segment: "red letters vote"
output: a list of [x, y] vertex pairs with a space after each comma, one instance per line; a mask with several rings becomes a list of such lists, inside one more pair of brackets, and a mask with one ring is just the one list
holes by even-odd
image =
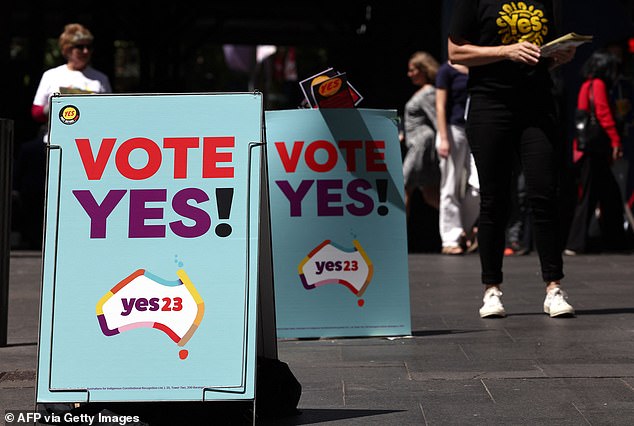
[[288, 173], [295, 173], [303, 152], [304, 162], [309, 169], [318, 173], [325, 173], [334, 170], [341, 156], [345, 163], [346, 171], [357, 172], [357, 157], [359, 152], [365, 157], [363, 165], [368, 172], [384, 172], [388, 170], [385, 161], [385, 141], [342, 140], [335, 143], [324, 140], [315, 140], [307, 145], [304, 150], [305, 141], [293, 141], [290, 155], [285, 142], [278, 141], [274, 143], [284, 170]]
[[[189, 166], [189, 151], [195, 149], [200, 149], [200, 137], [164, 137], [162, 147], [154, 141], [145, 137], [134, 137], [124, 141], [116, 150], [114, 163], [118, 173], [129, 180], [143, 180], [148, 179], [155, 175], [163, 165], [163, 152], [168, 149], [173, 151], [174, 162], [172, 166], [174, 179], [186, 179], [190, 171]], [[235, 137], [231, 136], [202, 137], [202, 168], [199, 175], [204, 178], [234, 178], [233, 155], [231, 151], [235, 146]], [[75, 143], [88, 180], [101, 180], [115, 148], [116, 138], [103, 138], [98, 146], [96, 156], [88, 138], [76, 138]], [[130, 157], [135, 150], [143, 150], [147, 156], [147, 161], [142, 167], [136, 167], [131, 164]]]

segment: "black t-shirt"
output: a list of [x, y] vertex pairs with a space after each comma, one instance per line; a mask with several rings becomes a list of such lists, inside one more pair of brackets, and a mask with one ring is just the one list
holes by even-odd
[[[546, 0], [536, 1], [529, 0], [521, 1], [479, 0], [455, 0], [449, 32], [451, 37], [462, 39], [479, 46], [495, 46], [512, 44], [525, 40], [540, 46], [556, 37], [553, 9], [553, 1]], [[485, 65], [470, 67], [469, 80], [469, 89], [471, 93], [488, 93], [503, 97], [535, 98], [551, 93], [552, 83], [546, 59], [542, 59], [536, 66], [517, 63], [507, 60], [500, 61]]]

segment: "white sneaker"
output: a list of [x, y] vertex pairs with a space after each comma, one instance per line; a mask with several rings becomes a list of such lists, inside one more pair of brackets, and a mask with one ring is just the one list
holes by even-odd
[[494, 317], [505, 317], [506, 315], [504, 307], [501, 301], [501, 297], [503, 294], [499, 289], [495, 288], [490, 288], [485, 291], [483, 299], [484, 304], [479, 311], [481, 318]]
[[566, 293], [558, 287], [549, 290], [547, 294], [543, 304], [544, 312], [550, 315], [550, 317], [556, 317], [564, 315], [574, 315], [575, 312], [573, 307], [566, 301], [567, 297]]

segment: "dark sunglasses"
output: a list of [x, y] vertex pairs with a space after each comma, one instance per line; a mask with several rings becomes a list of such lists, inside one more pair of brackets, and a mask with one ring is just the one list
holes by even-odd
[[93, 46], [90, 44], [77, 44], [72, 46], [74, 47], [72, 48], [82, 51], [85, 49], [90, 50], [88, 51], [92, 50]]

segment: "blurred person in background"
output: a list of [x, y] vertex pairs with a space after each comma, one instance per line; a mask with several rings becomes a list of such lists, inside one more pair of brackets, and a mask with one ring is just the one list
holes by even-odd
[[[614, 54], [604, 50], [593, 52], [582, 68], [584, 80], [579, 90], [577, 108], [583, 110], [589, 110], [590, 96], [593, 98], [594, 110], [597, 119], [603, 130], [602, 149], [585, 152], [578, 151], [577, 140], [573, 141], [573, 161], [576, 168], [579, 193], [564, 253], [570, 255], [600, 250], [622, 250], [625, 243], [623, 202], [620, 188], [611, 169], [613, 163], [623, 156], [622, 146], [614, 115], [614, 108], [609, 97], [609, 92], [617, 77], [618, 60]], [[594, 246], [590, 243], [589, 230], [595, 211], [599, 212], [598, 221], [602, 235], [602, 242]]]
[[440, 168], [441, 174], [440, 187], [439, 229], [442, 242], [442, 254], [457, 255], [476, 249], [476, 222], [479, 212], [479, 187], [476, 168], [473, 162], [465, 131], [465, 110], [468, 96], [467, 92], [468, 68], [446, 61], [440, 66], [436, 79], [436, 102], [437, 124], [436, 147], [440, 160]]
[[430, 206], [437, 210], [439, 206], [439, 192], [440, 172], [435, 145], [436, 121], [436, 94], [434, 86], [439, 64], [433, 56], [426, 52], [419, 51], [412, 54], [408, 62], [408, 69], [407, 74], [417, 89], [405, 105], [404, 116], [404, 128], [401, 138], [405, 145], [406, 151], [403, 161], [403, 171], [405, 187], [405, 196], [406, 212], [409, 217], [411, 196], [416, 189], [420, 190], [424, 201]]
[[22, 240], [18, 246], [30, 249], [40, 249], [41, 245], [43, 224], [46, 159], [46, 144], [48, 140], [49, 99], [55, 93], [67, 94], [78, 93], [102, 93], [111, 92], [111, 85], [107, 76], [90, 65], [93, 52], [93, 35], [86, 27], [77, 23], [71, 23], [66, 25], [58, 40], [58, 46], [66, 62], [44, 72], [38, 86], [31, 109], [32, 118], [41, 125], [38, 135], [33, 139], [22, 144], [16, 156], [14, 171], [14, 188], [18, 194], [16, 203], [18, 224], [17, 225]]
[[[90, 63], [92, 58], [94, 37], [88, 29], [79, 23], [70, 23], [65, 26], [63, 33], [59, 36], [58, 43], [62, 55], [65, 59], [66, 63], [45, 71], [42, 76], [36, 92], [31, 110], [32, 117], [36, 122], [45, 123], [48, 119], [49, 99], [56, 92], [63, 94], [98, 93], [106, 93], [112, 91], [109, 79], [105, 74], [92, 67]], [[44, 143], [48, 140], [45, 135]]]

